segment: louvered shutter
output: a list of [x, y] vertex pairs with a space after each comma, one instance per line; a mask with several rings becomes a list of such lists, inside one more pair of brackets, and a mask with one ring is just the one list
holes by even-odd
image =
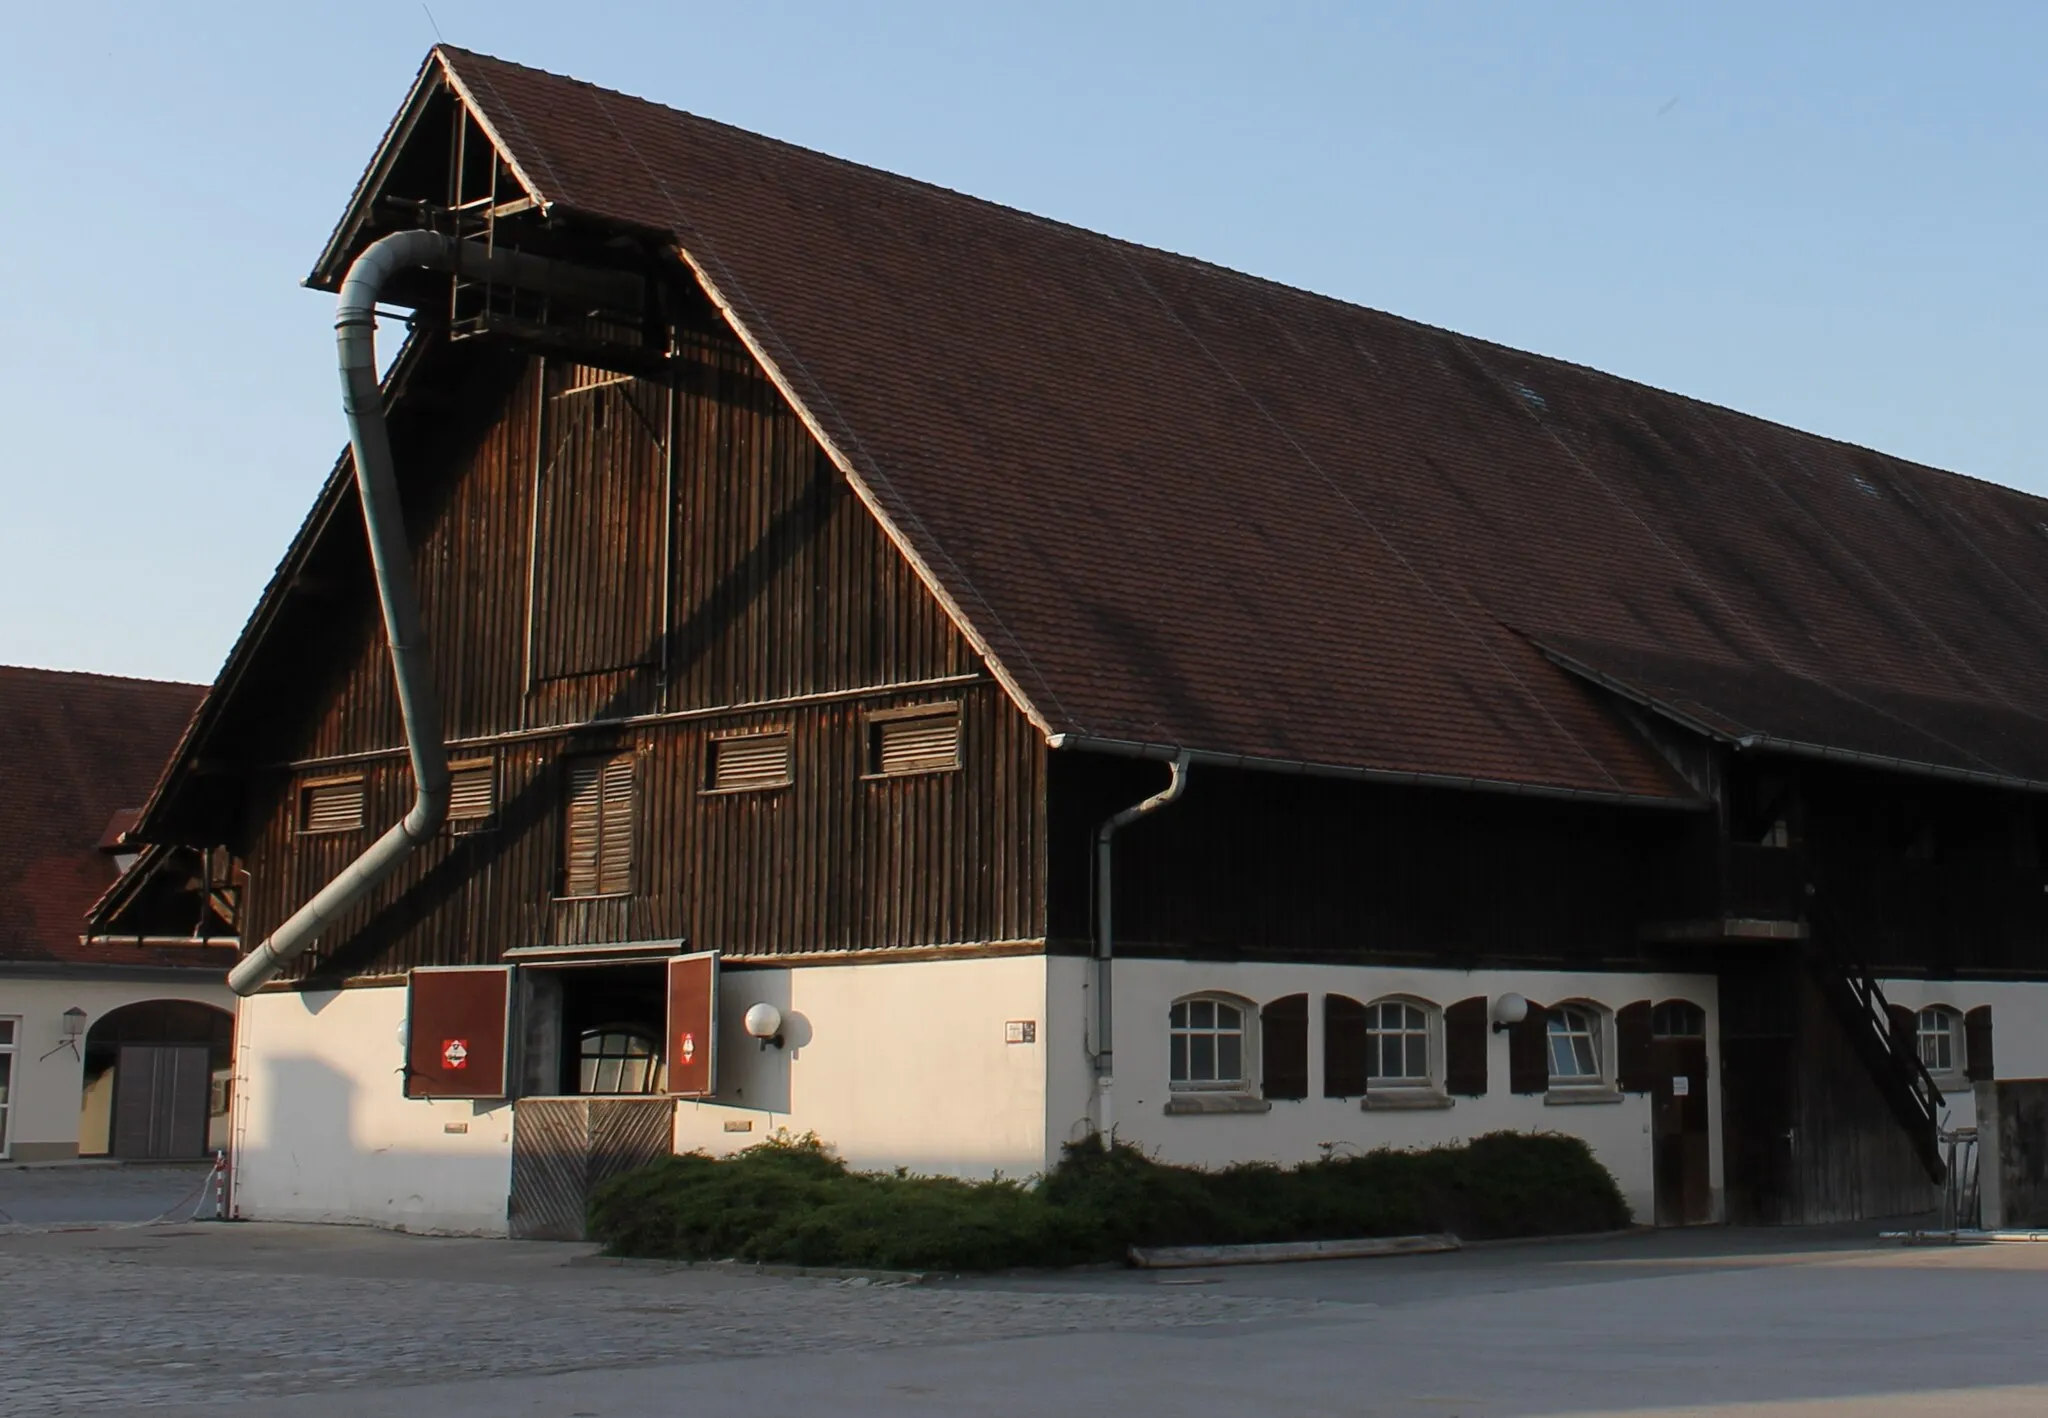
[[1367, 1092], [1369, 1042], [1366, 1007], [1358, 1001], [1339, 994], [1325, 994], [1324, 999], [1325, 1096], [1339, 1098], [1363, 1096]]
[[1531, 1001], [1525, 1020], [1509, 1029], [1510, 1087], [1515, 1094], [1540, 1094], [1548, 1091], [1550, 1078], [1548, 1048], [1548, 1009]]
[[790, 783], [791, 738], [787, 731], [714, 740], [710, 745], [711, 767], [708, 786], [715, 791], [737, 791], [782, 786]]
[[1446, 1007], [1443, 1013], [1445, 1041], [1445, 1084], [1447, 1093], [1462, 1096], [1485, 1096], [1488, 1086], [1488, 1053], [1490, 1036], [1487, 999], [1482, 996], [1462, 1000]]
[[1262, 1095], [1268, 1099], [1295, 1100], [1305, 1099], [1308, 1093], [1308, 996], [1304, 993], [1284, 997], [1265, 1005], [1260, 1014]]
[[884, 776], [908, 774], [955, 768], [959, 763], [959, 715], [956, 707], [950, 707], [940, 712], [882, 719], [873, 722], [874, 748], [873, 772]]
[[452, 765], [450, 776], [450, 796], [448, 816], [451, 822], [471, 822], [489, 817], [495, 811], [495, 789], [494, 766], [488, 761]]
[[360, 777], [309, 784], [303, 790], [300, 831], [310, 833], [359, 829], [363, 824], [364, 786]]
[[1968, 1010], [1964, 1017], [1965, 1077], [1973, 1082], [1989, 1081], [1995, 1078], [1992, 1007], [1979, 1006]]
[[602, 774], [602, 816], [597, 893], [602, 894], [624, 894], [631, 890], [634, 813], [634, 758], [630, 755], [620, 755], [605, 762]]
[[1637, 1001], [1622, 1007], [1615, 1015], [1617, 1044], [1616, 1065], [1617, 1085], [1620, 1091], [1638, 1093], [1654, 1092], [1652, 1069], [1652, 1006], [1650, 1001]]
[[563, 894], [567, 896], [595, 895], [598, 889], [602, 811], [603, 765], [602, 760], [578, 759], [568, 764], [565, 805]]
[[1902, 1054], [1918, 1054], [1917, 1012], [1899, 1004], [1887, 1003], [1885, 1008], [1889, 1024], [1890, 1042], [1894, 1052]]

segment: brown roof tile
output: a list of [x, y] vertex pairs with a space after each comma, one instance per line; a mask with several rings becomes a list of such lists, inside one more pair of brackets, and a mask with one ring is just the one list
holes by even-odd
[[1575, 662], [1657, 657], [1655, 672], [1719, 722], [1792, 743], [1854, 741], [1861, 751], [2048, 783], [2048, 503], [1629, 382], [1077, 229], [492, 58], [442, 48], [443, 62], [543, 202], [594, 218], [669, 233], [1045, 731], [1320, 764], [1611, 794], [1674, 796], [1684, 791], [1593, 692], [1539, 649], [1577, 646]]
[[85, 914], [116, 877], [116, 865], [100, 846], [114, 816], [144, 801], [205, 688], [197, 685], [0, 666], [0, 961], [99, 964], [216, 964], [215, 955], [80, 943]]

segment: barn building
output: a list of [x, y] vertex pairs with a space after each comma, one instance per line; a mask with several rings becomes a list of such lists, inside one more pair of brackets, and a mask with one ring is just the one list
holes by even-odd
[[[573, 1234], [587, 1185], [635, 1159], [813, 1130], [859, 1165], [1028, 1175], [1101, 1128], [1176, 1160], [1278, 1159], [1537, 1128], [1584, 1136], [1645, 1220], [1803, 1222], [1926, 1210], [1947, 1172], [1943, 1141], [2006, 1081], [2047, 1077], [2048, 502], [1614, 378], [1053, 222], [532, 69], [444, 46], [431, 52], [307, 282], [340, 291], [355, 433], [134, 830], [161, 850], [225, 853], [244, 871], [235, 1129], [239, 1214], [529, 1235]], [[371, 301], [412, 311], [411, 334], [372, 393], [364, 327]]]

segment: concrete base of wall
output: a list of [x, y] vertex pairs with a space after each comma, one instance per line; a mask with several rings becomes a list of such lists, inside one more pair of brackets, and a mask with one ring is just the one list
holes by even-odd
[[17, 1141], [12, 1145], [9, 1160], [18, 1163], [37, 1163], [75, 1160], [80, 1154], [77, 1142], [37, 1142]]

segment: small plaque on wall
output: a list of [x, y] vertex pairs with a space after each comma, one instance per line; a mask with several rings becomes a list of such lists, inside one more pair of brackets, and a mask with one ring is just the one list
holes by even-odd
[[1006, 1042], [1010, 1044], [1036, 1044], [1036, 1020], [1013, 1020], [1006, 1023]]

